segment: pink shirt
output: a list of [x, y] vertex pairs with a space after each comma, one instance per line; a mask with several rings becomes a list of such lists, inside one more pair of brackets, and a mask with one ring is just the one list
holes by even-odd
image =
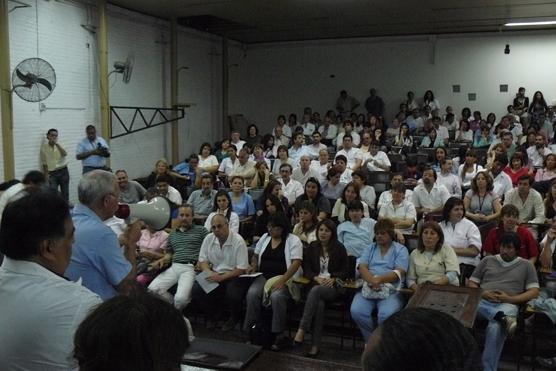
[[167, 245], [168, 233], [163, 230], [162, 231], [158, 231], [152, 234], [146, 229], [141, 230], [141, 236], [137, 243], [138, 246], [141, 251], [146, 251], [146, 250], [158, 253], [164, 253]]

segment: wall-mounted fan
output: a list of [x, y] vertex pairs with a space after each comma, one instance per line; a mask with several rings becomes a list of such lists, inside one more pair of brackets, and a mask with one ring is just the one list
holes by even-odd
[[22, 99], [29, 102], [38, 102], [47, 98], [53, 91], [56, 85], [56, 76], [54, 68], [45, 60], [38, 58], [29, 58], [19, 63], [14, 70], [12, 76], [12, 90]]
[[111, 72], [121, 73], [123, 82], [127, 84], [130, 80], [133, 68], [134, 61], [134, 57], [133, 54], [129, 54], [125, 62], [118, 62], [118, 61], [114, 63], [114, 71]]

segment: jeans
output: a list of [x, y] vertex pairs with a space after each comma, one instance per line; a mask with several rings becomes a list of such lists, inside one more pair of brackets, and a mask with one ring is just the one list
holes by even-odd
[[331, 302], [338, 299], [340, 295], [337, 288], [333, 287], [327, 287], [320, 285], [315, 285], [310, 290], [305, 305], [302, 318], [298, 327], [306, 331], [310, 331], [312, 326], [312, 346], [319, 346], [323, 327], [324, 326], [325, 304], [327, 302]]
[[351, 316], [361, 331], [366, 344], [367, 343], [369, 336], [376, 326], [373, 322], [372, 313], [375, 307], [378, 311], [377, 315], [378, 325], [382, 324], [386, 319], [403, 308], [404, 304], [401, 294], [397, 293], [391, 294], [387, 299], [367, 299], [363, 297], [361, 292], [358, 292], [353, 299], [350, 310]]
[[66, 202], [69, 202], [69, 172], [67, 166], [66, 167], [56, 170], [49, 172], [48, 177], [49, 186], [53, 189], [58, 191], [58, 186], [62, 195]]
[[504, 303], [493, 303], [483, 299], [479, 302], [478, 312], [479, 316], [489, 321], [486, 329], [485, 338], [485, 344], [482, 359], [484, 371], [497, 371], [499, 360], [501, 355], [506, 337], [506, 331], [503, 324], [493, 318], [498, 312], [502, 312], [506, 315], [513, 316], [517, 316], [518, 311], [518, 307], [512, 304]]
[[[175, 307], [179, 310], [181, 310], [187, 306], [191, 300], [191, 293], [193, 285], [195, 281], [195, 274], [194, 265], [188, 264], [173, 263], [170, 267], [155, 278], [147, 289], [159, 295], [171, 303], [173, 302]], [[172, 295], [167, 291], [177, 283], [178, 284], [176, 292], [172, 301]]]
[[[248, 331], [261, 317], [263, 292], [266, 280], [262, 275], [254, 279], [248, 290], [246, 298], [247, 308], [243, 328], [244, 331]], [[288, 287], [285, 284], [281, 289], [272, 291], [270, 298], [272, 309], [272, 321], [271, 332], [276, 333], [282, 333], [286, 328], [288, 319], [287, 316], [287, 311], [288, 303], [291, 298]]]

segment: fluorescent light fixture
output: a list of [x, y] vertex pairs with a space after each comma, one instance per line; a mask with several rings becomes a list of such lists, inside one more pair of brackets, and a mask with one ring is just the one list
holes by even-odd
[[520, 22], [510, 22], [503, 25], [505, 26], [511, 27], [528, 26], [537, 26], [552, 25], [556, 25], [556, 20], [552, 20], [554, 21], [540, 21]]

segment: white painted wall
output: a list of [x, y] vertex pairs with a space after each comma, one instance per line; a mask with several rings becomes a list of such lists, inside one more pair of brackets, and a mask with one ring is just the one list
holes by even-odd
[[[556, 99], [556, 71], [553, 67], [556, 59], [556, 34], [544, 32], [532, 33], [442, 36], [437, 37], [434, 64], [432, 62], [432, 43], [425, 37], [336, 40], [257, 45], [249, 47], [246, 52], [240, 47], [236, 47], [231, 51], [230, 63], [238, 63], [240, 67], [230, 70], [230, 113], [242, 113], [250, 120], [266, 130], [272, 127], [278, 114], [301, 113], [305, 106], [309, 106], [323, 114], [329, 109], [333, 109], [340, 90], [345, 89], [363, 104], [371, 87], [375, 87], [387, 103], [386, 114], [389, 119], [395, 113], [408, 90], [413, 90], [420, 99], [427, 89], [432, 89], [442, 106], [452, 105], [458, 113], [466, 106], [483, 112], [483, 118], [489, 112], [495, 112], [499, 118], [511, 102], [519, 86], [525, 86], [531, 98], [535, 90], [542, 90], [548, 102]], [[509, 93], [499, 93], [499, 84], [509, 84]], [[477, 93], [477, 101], [471, 103], [467, 99], [467, 93]], [[461, 84], [461, 93], [452, 93], [452, 84]], [[510, 56], [503, 53], [505, 44], [510, 44], [511, 50]]]
[[[60, 1], [31, 1], [32, 8], [18, 9], [10, 14], [10, 45], [12, 70], [23, 59], [37, 56], [50, 62], [56, 70], [57, 86], [52, 95], [43, 102], [49, 108], [63, 108], [40, 112], [38, 104], [28, 103], [14, 95], [14, 132], [16, 177], [21, 178], [29, 170], [40, 169], [39, 148], [47, 130], [52, 127], [58, 128], [60, 135], [59, 140], [69, 152], [71, 159], [69, 166], [71, 178], [70, 197], [75, 202], [77, 185], [81, 172], [81, 163], [75, 159], [76, 143], [84, 137], [85, 127], [92, 122], [100, 132], [99, 115], [97, 37], [80, 26], [88, 21], [97, 25], [96, 9], [80, 3]], [[129, 53], [135, 53], [135, 64], [130, 84], [123, 84], [120, 74], [110, 76], [110, 104], [126, 106], [169, 107], [169, 22], [109, 6], [108, 26], [109, 50], [109, 67], [116, 61], [124, 61]], [[180, 156], [197, 151], [201, 140], [216, 141], [220, 138], [221, 106], [221, 73], [220, 42], [218, 38], [189, 30], [181, 30], [178, 39], [179, 65], [189, 65], [190, 69], [180, 74], [179, 96], [196, 105], [186, 110], [186, 120], [180, 120]], [[150, 172], [159, 158], [171, 156], [170, 124], [111, 140], [111, 165], [113, 169], [126, 168], [131, 177], [143, 176]], [[121, 117], [131, 119], [131, 115]]]

